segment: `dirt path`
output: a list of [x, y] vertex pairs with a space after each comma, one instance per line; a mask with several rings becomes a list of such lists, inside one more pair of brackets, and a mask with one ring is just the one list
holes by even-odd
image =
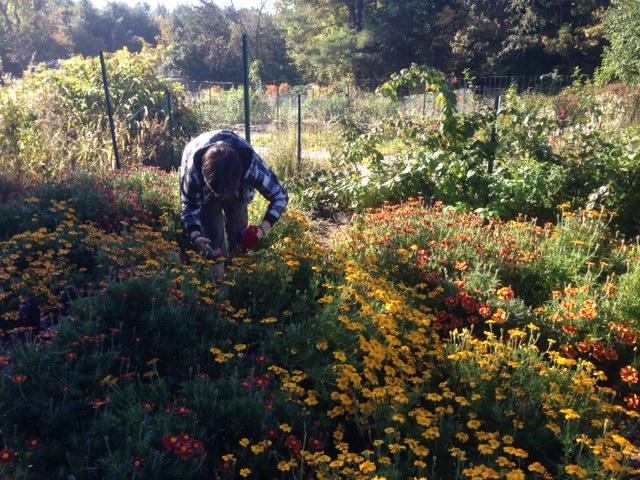
[[310, 213], [310, 218], [316, 230], [318, 242], [322, 245], [328, 248], [332, 248], [334, 244], [344, 238], [351, 224], [349, 216], [339, 213], [332, 213], [315, 210]]

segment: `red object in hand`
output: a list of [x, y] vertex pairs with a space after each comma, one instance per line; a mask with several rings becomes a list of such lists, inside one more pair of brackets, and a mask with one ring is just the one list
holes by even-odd
[[243, 247], [247, 250], [258, 250], [260, 247], [261, 241], [258, 235], [258, 228], [255, 226], [250, 226], [242, 232], [240, 242]]

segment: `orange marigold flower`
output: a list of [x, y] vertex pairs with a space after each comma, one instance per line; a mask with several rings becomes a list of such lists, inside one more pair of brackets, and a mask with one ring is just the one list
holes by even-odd
[[625, 402], [628, 409], [633, 410], [638, 410], [640, 407], [640, 395], [634, 393], [624, 398]]
[[487, 303], [480, 303], [478, 306], [478, 312], [483, 318], [487, 318], [491, 317], [492, 313], [492, 311], [490, 307]]
[[611, 283], [607, 283], [606, 285], [605, 283], [604, 289], [606, 294], [611, 297], [615, 297], [617, 294], [617, 287], [615, 284]]
[[466, 261], [461, 261], [463, 262], [456, 261], [454, 267], [457, 270], [462, 272], [466, 272], [469, 268], [469, 263]]
[[497, 309], [497, 310], [492, 317], [492, 320], [497, 324], [502, 324], [506, 323], [507, 319], [507, 313], [502, 309]]
[[626, 366], [620, 370], [620, 376], [624, 382], [634, 384], [638, 383], [638, 372], [634, 367], [630, 366]]
[[506, 301], [507, 300], [511, 300], [515, 298], [515, 294], [510, 286], [508, 287], [504, 287], [499, 289], [496, 293], [499, 298]]

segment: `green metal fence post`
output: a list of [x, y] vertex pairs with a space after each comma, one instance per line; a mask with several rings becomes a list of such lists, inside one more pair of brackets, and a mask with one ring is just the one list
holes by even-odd
[[248, 49], [248, 39], [247, 34], [243, 34], [242, 40], [243, 42], [243, 50], [244, 82], [244, 108], [245, 130], [245, 138], [248, 143], [251, 143], [250, 134], [250, 102], [249, 79], [249, 72]]
[[113, 113], [110, 94], [109, 95], [109, 90], [107, 76], [106, 65], [103, 51], [100, 51], [100, 60], [102, 73], [102, 77], [105, 94], [107, 110], [112, 140], [112, 145], [115, 158], [115, 169], [121, 169], [121, 165], [117, 142], [116, 132], [113, 117]]
[[170, 151], [170, 167], [174, 167], [174, 157], [173, 134], [173, 117], [172, 110], [171, 93], [169, 88], [167, 86], [166, 91], [166, 95], [168, 114], [169, 141]]
[[297, 100], [297, 154], [298, 170], [301, 170], [302, 166], [302, 112], [301, 95], [302, 94], [298, 93]]

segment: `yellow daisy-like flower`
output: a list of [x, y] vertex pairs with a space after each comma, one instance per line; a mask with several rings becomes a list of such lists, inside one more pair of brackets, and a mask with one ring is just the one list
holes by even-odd
[[526, 478], [525, 474], [522, 470], [518, 469], [517, 470], [513, 470], [507, 473], [506, 476], [506, 480], [525, 480]]
[[241, 476], [245, 478], [249, 477], [251, 473], [251, 470], [248, 468], [242, 468], [239, 473], [240, 475]]
[[376, 467], [374, 463], [370, 461], [365, 461], [359, 465], [359, 470], [363, 473], [368, 474], [366, 473], [371, 473], [376, 471]]
[[587, 474], [585, 470], [577, 465], [569, 465], [565, 466], [565, 468], [566, 473], [577, 477], [581, 479], [585, 479], [587, 478]]
[[250, 440], [247, 438], [243, 438], [239, 441], [239, 445], [245, 448], [247, 448], [250, 444]]
[[546, 469], [542, 464], [538, 462], [534, 462], [528, 466], [528, 470], [535, 473], [539, 473], [539, 474], [543, 475], [547, 473]]

